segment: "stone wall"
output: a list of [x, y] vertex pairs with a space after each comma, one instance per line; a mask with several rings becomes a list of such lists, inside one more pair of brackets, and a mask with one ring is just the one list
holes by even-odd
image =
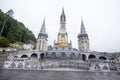
[[8, 54], [15, 53], [14, 51], [9, 52], [7, 51], [8, 52], [4, 51], [6, 52], [0, 51], [0, 69], [2, 69], [4, 65], [4, 62], [8, 59], [6, 58], [10, 55]]

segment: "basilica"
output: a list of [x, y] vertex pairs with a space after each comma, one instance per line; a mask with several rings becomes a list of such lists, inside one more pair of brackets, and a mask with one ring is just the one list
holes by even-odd
[[57, 40], [54, 41], [54, 45], [52, 46], [47, 44], [49, 36], [50, 35], [46, 33], [45, 20], [44, 18], [39, 34], [38, 35], [38, 36], [36, 44], [36, 48], [35, 50], [25, 51], [20, 51], [17, 53], [10, 54], [8, 57], [8, 61], [7, 59], [4, 64], [4, 69], [16, 69], [33, 70], [60, 70], [60, 69], [64, 70], [68, 70], [87, 71], [107, 71], [105, 72], [114, 71], [120, 71], [120, 56], [119, 54], [103, 52], [91, 51], [90, 48], [89, 37], [86, 31], [83, 20], [82, 18], [81, 21], [80, 31], [78, 35], [75, 35], [78, 40], [78, 49], [72, 47], [72, 41], [68, 40], [68, 36], [66, 28], [66, 16], [63, 7], [60, 17], [60, 24], [59, 31], [57, 36]]
[[79, 34], [78, 33], [78, 37], [76, 34], [76, 38], [78, 38], [78, 47], [79, 45], [78, 49], [73, 48], [72, 45], [72, 41], [68, 42], [68, 35], [66, 29], [66, 18], [65, 14], [64, 9], [62, 9], [62, 13], [60, 17], [60, 26], [57, 38], [57, 41], [54, 41], [54, 45], [52, 46], [48, 46], [47, 43], [48, 34], [46, 32], [45, 25], [45, 21], [44, 19], [39, 35], [38, 33], [38, 37], [36, 45], [36, 50], [39, 51], [45, 51], [49, 54], [51, 54], [54, 58], [56, 57], [57, 59], [57, 57], [61, 58], [74, 57], [78, 55], [76, 54], [79, 54], [83, 52], [84, 53], [89, 52], [90, 50], [89, 45], [89, 41], [88, 34], [86, 32], [82, 18], [81, 20], [81, 30]]

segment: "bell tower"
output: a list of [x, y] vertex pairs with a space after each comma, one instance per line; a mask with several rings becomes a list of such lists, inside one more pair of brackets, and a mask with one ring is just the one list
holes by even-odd
[[58, 40], [56, 44], [55, 45], [62, 47], [66, 47], [70, 45], [70, 43], [68, 43], [68, 36], [65, 25], [66, 25], [66, 17], [64, 11], [64, 7], [62, 10], [62, 13], [60, 17], [60, 26], [58, 36]]
[[89, 41], [88, 34], [87, 34], [84, 26], [83, 19], [81, 19], [81, 27], [80, 34], [78, 34], [78, 48], [80, 52], [88, 52], [90, 50], [89, 45]]
[[42, 26], [38, 35], [38, 37], [36, 46], [36, 50], [41, 51], [46, 51], [47, 49], [47, 42], [48, 34], [46, 33], [45, 22], [45, 18], [42, 25]]

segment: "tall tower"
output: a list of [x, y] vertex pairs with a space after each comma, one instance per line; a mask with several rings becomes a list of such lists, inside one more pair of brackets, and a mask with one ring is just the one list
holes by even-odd
[[84, 26], [83, 19], [81, 19], [81, 27], [80, 34], [78, 34], [78, 46], [80, 51], [83, 52], [88, 52], [90, 50], [89, 45], [89, 41], [88, 34], [87, 34]]
[[45, 22], [45, 18], [42, 25], [42, 26], [38, 35], [38, 37], [36, 46], [36, 50], [41, 51], [46, 51], [47, 49], [47, 42], [48, 34], [46, 33]]
[[65, 47], [70, 45], [68, 42], [68, 36], [65, 25], [66, 25], [66, 17], [64, 11], [64, 7], [62, 10], [62, 13], [60, 17], [60, 26], [58, 36], [58, 40], [56, 44], [56, 45], [61, 47]]

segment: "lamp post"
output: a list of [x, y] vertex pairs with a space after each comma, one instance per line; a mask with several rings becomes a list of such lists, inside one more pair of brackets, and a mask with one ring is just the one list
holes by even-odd
[[[2, 28], [0, 32], [0, 36], [2, 36], [3, 31], [7, 20], [7, 17], [6, 17], [3, 23], [3, 24]], [[6, 14], [7, 15], [11, 17], [13, 17], [14, 12], [13, 11], [11, 8]]]

